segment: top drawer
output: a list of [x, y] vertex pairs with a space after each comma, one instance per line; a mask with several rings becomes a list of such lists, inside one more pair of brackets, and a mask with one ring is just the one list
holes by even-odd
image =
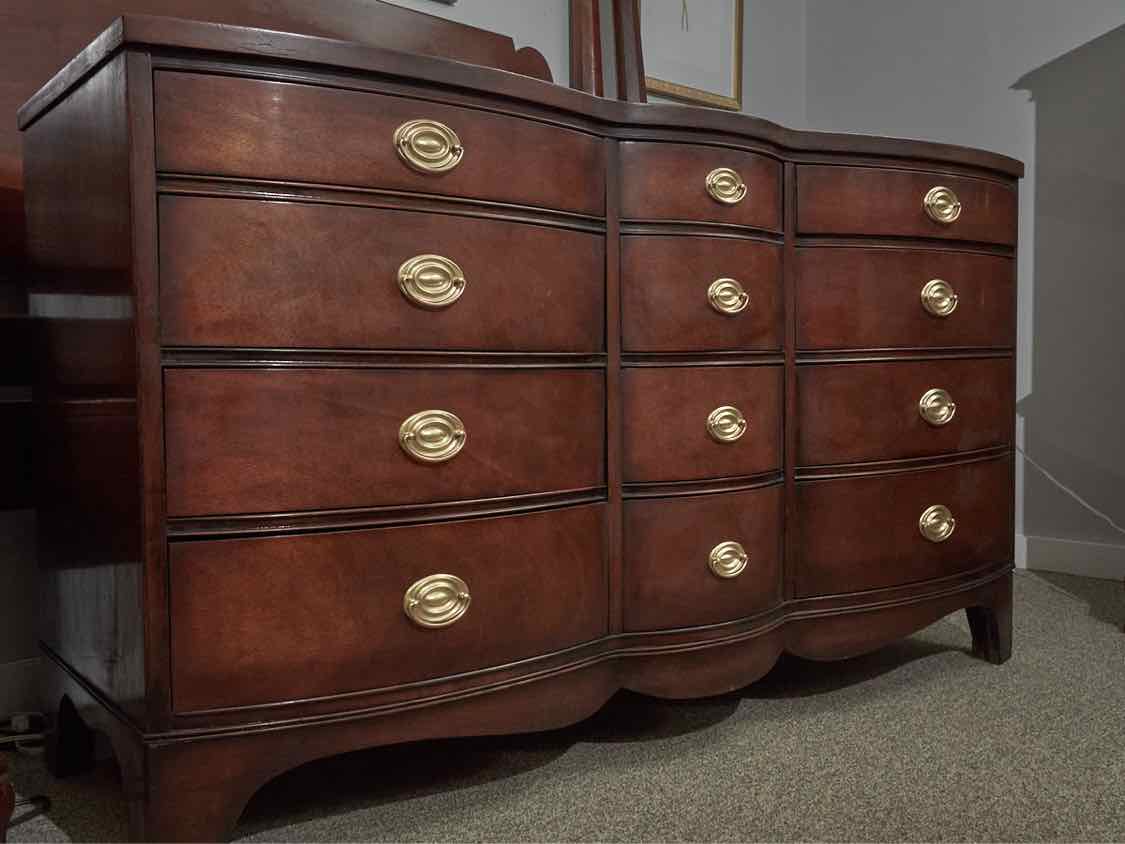
[[604, 214], [604, 150], [600, 139], [575, 131], [477, 110], [383, 95], [299, 84], [177, 72], [158, 72], [155, 76], [157, 168], [162, 171], [384, 188], [532, 205], [597, 215]]
[[724, 223], [777, 231], [781, 230], [780, 185], [781, 169], [779, 163], [762, 155], [728, 148], [657, 142], [624, 142], [620, 144], [621, 168], [621, 216], [627, 219], [697, 221]]
[[865, 167], [808, 165], [797, 167], [797, 227], [804, 234], [880, 235], [925, 237], [1009, 244], [1016, 242], [1017, 198], [1015, 189], [999, 182], [934, 173]]

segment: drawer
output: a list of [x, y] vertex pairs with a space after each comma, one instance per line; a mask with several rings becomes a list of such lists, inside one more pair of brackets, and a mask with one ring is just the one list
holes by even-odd
[[[1013, 365], [1010, 358], [986, 358], [874, 363], [801, 365], [798, 369], [798, 465], [809, 466], [916, 457], [985, 448], [1010, 443], [1014, 411]], [[926, 400], [928, 420], [922, 413], [923, 396]], [[945, 392], [934, 396], [933, 389]]]
[[731, 238], [681, 236], [631, 236], [622, 238], [622, 336], [625, 351], [658, 352], [753, 349], [780, 349], [783, 337], [779, 247], [755, 241]]
[[778, 603], [781, 598], [781, 551], [782, 487], [778, 485], [748, 491], [662, 499], [633, 499], [624, 505], [624, 615], [626, 631], [653, 630], [719, 623], [753, 615]]
[[[274, 512], [409, 504], [595, 488], [604, 485], [604, 374], [599, 370], [320, 369], [316, 370], [172, 370], [165, 373], [165, 407], [168, 515], [173, 516]], [[420, 457], [410, 457], [399, 439], [404, 430]]]
[[781, 424], [782, 371], [780, 366], [711, 366], [658, 368], [640, 367], [626, 369], [622, 376], [624, 431], [624, 482], [638, 483], [743, 476], [777, 470], [781, 464]]
[[[1011, 244], [1016, 243], [1017, 195], [1014, 187], [995, 181], [936, 173], [881, 168], [821, 165], [797, 166], [797, 228], [803, 234], [839, 234], [912, 236]], [[938, 222], [927, 213], [924, 201], [931, 190], [940, 186], [952, 191], [960, 205], [959, 215], [954, 222]]]
[[479, 110], [377, 94], [301, 84], [159, 70], [154, 76], [157, 168], [161, 171], [381, 188], [532, 205], [603, 216], [605, 151], [601, 139], [577, 131]]
[[160, 198], [161, 325], [164, 343], [182, 345], [403, 349], [596, 352], [604, 347], [604, 237], [555, 228], [433, 214], [320, 204], [167, 196]]
[[796, 249], [797, 344], [802, 350], [906, 348], [1013, 347], [1015, 340], [1015, 260], [999, 256], [950, 251], [837, 247], [813, 247]]
[[[796, 485], [800, 517], [797, 595], [804, 596], [850, 592], [898, 585], [956, 574], [994, 563], [1013, 561], [1012, 499], [1013, 485], [1011, 462], [1007, 457], [964, 465], [896, 474], [803, 482]], [[924, 513], [934, 506], [946, 508], [953, 519], [953, 533], [941, 542], [925, 538], [919, 524]], [[936, 514], [927, 524], [936, 531], [949, 523]]]
[[[606, 633], [605, 505], [597, 504], [519, 516], [449, 523], [296, 536], [174, 543], [169, 548], [173, 707], [178, 712], [309, 699], [438, 678], [544, 654], [601, 637]], [[408, 617], [406, 604], [411, 586], [434, 575], [452, 575], [462, 582], [432, 577], [415, 591], [417, 622]]]
[[[621, 186], [621, 215], [624, 219], [701, 221], [733, 224], [775, 231], [781, 231], [780, 179], [782, 166], [773, 159], [758, 154], [726, 148], [672, 143], [640, 142], [622, 142], [620, 146]], [[730, 180], [709, 189], [709, 175], [717, 171], [731, 170]], [[723, 199], [716, 199], [711, 190]]]

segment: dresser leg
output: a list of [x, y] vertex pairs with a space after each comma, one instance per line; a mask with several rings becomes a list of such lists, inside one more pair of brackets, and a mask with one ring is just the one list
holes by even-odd
[[95, 734], [86, 724], [68, 695], [63, 695], [53, 718], [53, 728], [49, 730], [45, 742], [45, 759], [48, 770], [54, 778], [62, 778], [81, 774], [93, 769], [95, 761]]
[[1001, 664], [1010, 658], [1012, 643], [1012, 574], [1008, 575], [1000, 581], [992, 592], [992, 599], [986, 604], [965, 608], [972, 635], [973, 654], [995, 664]]

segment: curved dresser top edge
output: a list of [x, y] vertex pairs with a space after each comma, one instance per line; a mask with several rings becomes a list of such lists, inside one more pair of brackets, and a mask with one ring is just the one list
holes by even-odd
[[18, 111], [18, 128], [26, 129], [76, 85], [120, 51], [130, 46], [215, 53], [403, 77], [477, 93], [504, 97], [567, 112], [603, 123], [640, 127], [710, 130], [751, 138], [797, 152], [821, 152], [920, 159], [988, 170], [1012, 179], [1024, 176], [1023, 162], [998, 153], [951, 144], [877, 136], [798, 130], [742, 113], [684, 105], [631, 103], [601, 98], [557, 84], [503, 70], [418, 54], [400, 52], [341, 40], [264, 29], [146, 15], [127, 15], [118, 18], [44, 85]]

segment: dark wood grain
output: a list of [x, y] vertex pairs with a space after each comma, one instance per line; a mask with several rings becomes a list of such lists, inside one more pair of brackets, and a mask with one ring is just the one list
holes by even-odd
[[[413, 371], [409, 370], [243, 371], [172, 371], [166, 372], [168, 511], [171, 516], [299, 510], [432, 502], [594, 487], [604, 485], [604, 376], [599, 371]], [[412, 414], [432, 407], [457, 414], [466, 427], [467, 439], [462, 451], [446, 464], [421, 464], [408, 457], [398, 446], [399, 425]]]
[[[781, 231], [780, 175], [782, 169], [776, 160], [754, 153], [720, 147], [627, 141], [621, 143], [622, 217], [626, 219], [649, 220], [689, 220], [746, 226], [773, 231]], [[706, 189], [706, 176], [720, 166], [737, 171], [747, 188], [747, 196], [736, 205], [725, 205], [711, 198]]]
[[[776, 366], [725, 367], [635, 368], [625, 370], [622, 381], [622, 395], [626, 432], [624, 448], [624, 478], [626, 482], [649, 482], [752, 475], [781, 467], [781, 368]], [[730, 405], [740, 409], [749, 426], [741, 438], [733, 442], [717, 442], [709, 435], [706, 423], [709, 414], [718, 407]]]
[[[622, 319], [623, 344], [626, 351], [663, 352], [702, 350], [759, 350], [780, 349], [782, 333], [782, 312], [780, 247], [744, 239], [709, 237], [628, 236], [621, 239], [623, 308]], [[725, 277], [736, 279], [750, 297], [749, 307], [737, 315], [718, 313], [708, 301], [707, 289], [714, 280]]]
[[[625, 630], [636, 631], [719, 623], [753, 615], [781, 602], [780, 532], [782, 512], [782, 487], [775, 485], [745, 492], [663, 499], [631, 500], [625, 506], [625, 532], [626, 540], [624, 594]], [[738, 541], [750, 557], [747, 569], [734, 578], [719, 578], [708, 567], [708, 555], [713, 547], [723, 541]]]
[[647, 100], [639, 8], [639, 0], [611, 0], [612, 4], [616, 56], [615, 64], [617, 87], [617, 98], [621, 101], [643, 103]]
[[[966, 252], [911, 249], [844, 247], [804, 247], [795, 251], [795, 272], [798, 344], [801, 349], [816, 350], [868, 348], [901, 348], [1012, 347], [1015, 342], [1015, 310], [1012, 306], [1015, 280], [1014, 258]], [[959, 299], [955, 311], [947, 317], [935, 317], [924, 310], [919, 296], [923, 285], [935, 278], [949, 282]]]
[[599, 96], [603, 95], [604, 85], [601, 35], [600, 0], [569, 0], [570, 36], [570, 87], [582, 91]]
[[[1011, 443], [1009, 437], [1014, 405], [1011, 358], [988, 358], [880, 363], [802, 365], [797, 369], [798, 465], [807, 466], [898, 459], [987, 448]], [[946, 389], [957, 406], [952, 420], [939, 428], [927, 423], [919, 413], [918, 401], [931, 388]]]
[[[107, 64], [25, 134], [25, 177], [30, 190], [27, 198], [28, 254], [36, 270], [36, 294], [53, 304], [41, 317], [34, 433], [23, 445], [35, 458], [40, 606], [39, 637], [130, 717], [142, 722], [147, 688], [144, 661], [140, 451], [133, 365], [136, 358], [131, 228], [126, 56], [120, 56]], [[102, 303], [121, 318], [93, 320], [88, 310]]]
[[[161, 201], [161, 326], [164, 343], [175, 345], [527, 351], [599, 352], [604, 346], [604, 237], [548, 227], [439, 215], [313, 204], [166, 196]], [[400, 291], [396, 275], [403, 261], [420, 254], [437, 254], [456, 261], [468, 279], [464, 293], [452, 306], [429, 311], [410, 302]]]
[[[1012, 335], [1014, 182], [1021, 165], [996, 154], [920, 142], [800, 132], [719, 110], [610, 101], [490, 68], [300, 35], [151, 18], [123, 18], [22, 110], [27, 135], [36, 311], [49, 315], [36, 357], [45, 412], [35, 431], [47, 441], [44, 635], [51, 709], [77, 712], [108, 733], [121, 760], [135, 838], [205, 840], [227, 835], [250, 793], [273, 775], [323, 755], [413, 739], [555, 728], [589, 715], [620, 687], [673, 698], [727, 692], [762, 675], [783, 650], [822, 660], [858, 655], [967, 607], [976, 653], [998, 662], [1010, 652], [1012, 529]], [[450, 312], [404, 314], [393, 284], [376, 285], [401, 263], [395, 250], [442, 252], [473, 266], [468, 293]], [[401, 119], [424, 116], [451, 122], [467, 145], [465, 164], [441, 178], [406, 171], [388, 141]], [[405, 581], [431, 571], [468, 572], [474, 605], [448, 630], [414, 631], [401, 610]], [[410, 412], [434, 407], [457, 411], [469, 428], [466, 450], [441, 467], [412, 463], [397, 446], [398, 425]], [[960, 414], [949, 429], [925, 429], [887, 409], [930, 373], [947, 374]], [[952, 185], [965, 201], [965, 216], [944, 234], [919, 228], [915, 178]], [[755, 300], [745, 322], [700, 311], [712, 272], [744, 280]], [[919, 323], [918, 292], [934, 262], [963, 298], [950, 320]], [[721, 537], [739, 539], [751, 550], [750, 570], [725, 583], [706, 570], [706, 554]], [[706, 196], [703, 179], [717, 165], [736, 168], [751, 188], [742, 204], [722, 207]], [[704, 420], [721, 403], [741, 407], [751, 428], [736, 444], [713, 443]], [[958, 528], [940, 547], [921, 538], [917, 516], [932, 502], [952, 507]], [[797, 177], [824, 171], [830, 183], [817, 199]], [[800, 229], [806, 213], [827, 219], [825, 230]], [[993, 416], [1005, 419], [996, 445], [986, 446]]]
[[[185, 73], [158, 72], [155, 79], [157, 168], [163, 171], [385, 188], [528, 204], [599, 215], [604, 212], [604, 156], [601, 143], [593, 136], [487, 112], [366, 93], [287, 83]], [[395, 130], [406, 121], [426, 118], [440, 121], [455, 131], [466, 151], [460, 164], [446, 173], [417, 173], [399, 159], [392, 141]]]
[[[1004, 458], [961, 466], [874, 477], [803, 482], [797, 485], [801, 517], [796, 594], [802, 596], [851, 592], [936, 578], [993, 563], [1012, 562], [1013, 544], [1010, 523], [1013, 495], [1010, 480], [1010, 459]], [[920, 533], [918, 520], [924, 510], [937, 503], [949, 508], [957, 522], [951, 538], [933, 544]]]
[[[797, 167], [798, 193], [797, 228], [802, 234], [840, 234], [887, 235], [967, 240], [1011, 245], [1015, 243], [1017, 214], [1016, 193], [1011, 186], [996, 181], [909, 170], [821, 165], [802, 165]], [[951, 224], [943, 224], [928, 218], [923, 207], [923, 199], [928, 189], [942, 184], [955, 192], [963, 207], [959, 218]]]
[[[604, 505], [591, 505], [530, 515], [447, 524], [292, 537], [177, 544], [171, 550], [174, 706], [177, 711], [244, 705], [358, 691], [450, 675], [552, 651], [605, 635], [606, 619]], [[440, 572], [454, 574], [466, 582], [472, 600], [466, 613], [448, 628], [423, 629], [410, 622], [403, 611], [403, 595], [415, 580]], [[226, 643], [216, 652], [215, 640]]]

